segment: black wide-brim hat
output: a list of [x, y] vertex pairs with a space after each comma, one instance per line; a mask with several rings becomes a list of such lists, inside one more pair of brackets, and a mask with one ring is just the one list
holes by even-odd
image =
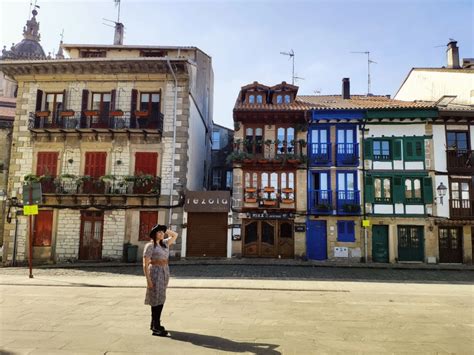
[[160, 231], [164, 233], [165, 231], [166, 233], [167, 227], [166, 225], [162, 225], [158, 224], [156, 225], [151, 229], [150, 234], [151, 235], [156, 233]]

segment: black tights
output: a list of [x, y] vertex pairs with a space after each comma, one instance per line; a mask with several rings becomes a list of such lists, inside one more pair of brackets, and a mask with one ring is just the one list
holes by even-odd
[[163, 305], [158, 305], [156, 306], [152, 306], [151, 308], [152, 322], [154, 322], [156, 326], [160, 326], [160, 324], [161, 314], [163, 309]]

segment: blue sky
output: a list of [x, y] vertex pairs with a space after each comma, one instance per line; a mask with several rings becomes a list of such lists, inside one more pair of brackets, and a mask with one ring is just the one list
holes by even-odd
[[[295, 83], [300, 87], [299, 94], [313, 95], [317, 90], [324, 94], [340, 94], [342, 77], [351, 77], [351, 93], [365, 94], [367, 90], [367, 61], [365, 55], [349, 53], [353, 51], [371, 51], [371, 58], [378, 63], [372, 66], [372, 94], [394, 94], [412, 67], [439, 67], [446, 64], [446, 45], [449, 38], [457, 39], [461, 58], [473, 57], [474, 33], [474, 0], [436, 0], [320, 1], [260, 0], [248, 1], [216, 0], [212, 1], [184, 0], [152, 1], [122, 0], [121, 20], [126, 26], [125, 44], [197, 46], [212, 57], [215, 77], [214, 122], [232, 128], [232, 109], [240, 87], [256, 80], [268, 85], [274, 85], [284, 80], [291, 83], [291, 61], [279, 52], [293, 49], [296, 54], [295, 64], [297, 76], [305, 78]], [[64, 29], [65, 43], [84, 43], [113, 44], [113, 29], [103, 25], [103, 18], [116, 19], [116, 9], [112, 0], [79, 1], [71, 0], [66, 1], [38, 0], [41, 42], [46, 52], [57, 50], [60, 32]], [[12, 42], [19, 43], [29, 9], [29, 0], [0, 0], [0, 45], [10, 47]]]

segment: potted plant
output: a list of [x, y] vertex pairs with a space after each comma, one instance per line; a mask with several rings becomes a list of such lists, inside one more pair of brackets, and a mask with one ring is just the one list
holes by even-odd
[[60, 114], [59, 112], [60, 117], [70, 117], [74, 116], [75, 112], [74, 110], [62, 110], [64, 111], [60, 111]]
[[282, 204], [290, 204], [294, 203], [294, 200], [292, 199], [282, 199]]
[[329, 203], [321, 203], [316, 205], [317, 210], [322, 211], [329, 211], [333, 208], [332, 207]]
[[246, 163], [251, 163], [253, 162], [253, 158], [252, 154], [247, 153], [243, 153], [243, 162]]
[[36, 111], [35, 114], [36, 117], [49, 117], [51, 113], [51, 111]]
[[256, 192], [256, 188], [252, 187], [246, 187], [245, 190], [245, 192], [250, 193], [254, 193]]
[[148, 110], [141, 111], [137, 110], [136, 112], [135, 110], [135, 116], [139, 118], [141, 118], [148, 117], [149, 115]]
[[104, 175], [99, 178], [100, 180], [101, 181], [105, 183], [111, 183], [116, 180], [116, 177], [114, 175], [110, 174], [105, 174], [107, 175]]
[[29, 174], [24, 176], [24, 181], [27, 182], [40, 182], [40, 178], [37, 175], [33, 174]]
[[98, 110], [84, 110], [83, 112], [85, 116], [98, 116], [100, 115], [100, 111]]
[[228, 164], [234, 162], [239, 162], [243, 160], [243, 153], [242, 153], [235, 151], [233, 152], [227, 156], [226, 161]]
[[275, 206], [276, 204], [276, 200], [272, 199], [267, 199], [263, 200], [263, 205], [268, 206]]
[[134, 193], [145, 194], [150, 193], [154, 185], [156, 178], [155, 176], [148, 174], [137, 175], [134, 186]]
[[44, 193], [54, 193], [55, 191], [54, 177], [49, 175], [43, 175], [39, 177], [39, 180], [41, 184], [43, 194]]
[[57, 181], [59, 185], [62, 192], [63, 193], [73, 193], [77, 191], [78, 183], [78, 179], [76, 175], [67, 173], [65, 173], [58, 176]]
[[114, 110], [109, 112], [109, 116], [112, 117], [123, 116], [123, 114], [124, 114], [122, 110]]
[[295, 154], [287, 154], [286, 157], [287, 162], [291, 164], [296, 164], [300, 162], [299, 156]]
[[293, 193], [293, 189], [291, 188], [283, 188], [282, 191], [282, 193]]
[[342, 208], [344, 212], [352, 213], [355, 212], [359, 212], [361, 206], [354, 204], [347, 203], [343, 205]]
[[257, 201], [258, 200], [254, 197], [247, 197], [246, 199], [245, 197], [245, 202], [248, 203], [256, 203]]

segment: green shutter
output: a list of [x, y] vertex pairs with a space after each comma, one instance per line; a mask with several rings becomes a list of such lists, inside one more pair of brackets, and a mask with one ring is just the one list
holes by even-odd
[[392, 160], [400, 160], [402, 159], [401, 154], [402, 147], [401, 145], [401, 141], [399, 140], [394, 140], [392, 141], [392, 145], [393, 151]]
[[403, 203], [405, 199], [405, 192], [403, 178], [399, 176], [395, 176], [393, 180], [393, 199], [394, 203]]
[[424, 201], [426, 204], [430, 204], [433, 203], [433, 193], [432, 178], [430, 177], [424, 177], [423, 180], [423, 191]]
[[366, 139], [368, 140], [364, 140], [364, 159], [367, 159], [372, 160], [373, 158], [373, 151], [372, 147], [373, 141], [370, 139]]
[[409, 160], [413, 159], [414, 155], [414, 152], [413, 141], [410, 141], [404, 140], [404, 156], [405, 160]]
[[374, 201], [374, 188], [373, 177], [371, 176], [366, 176], [365, 179], [365, 186], [364, 190], [365, 194], [365, 202], [368, 203], [373, 203]]

